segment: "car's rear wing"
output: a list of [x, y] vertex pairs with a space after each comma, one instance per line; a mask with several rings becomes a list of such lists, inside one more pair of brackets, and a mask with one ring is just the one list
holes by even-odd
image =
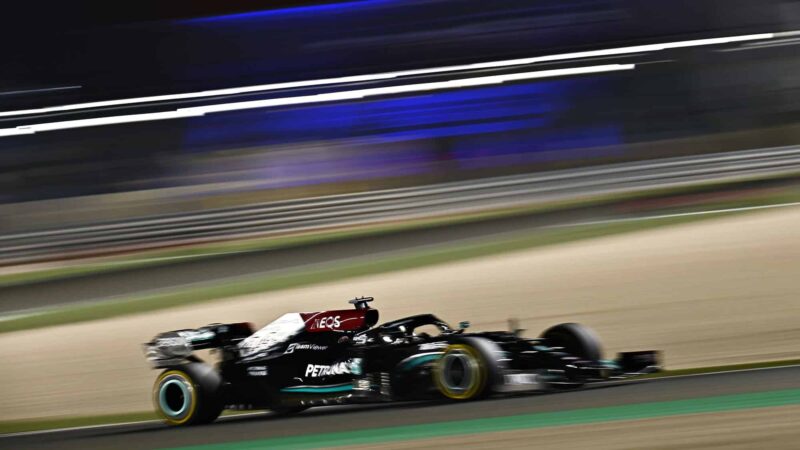
[[150, 341], [143, 344], [145, 356], [154, 368], [172, 367], [190, 361], [198, 360], [191, 354], [197, 350], [216, 348], [223, 348], [236, 344], [243, 339], [252, 334], [252, 326], [248, 323], [234, 323], [230, 324], [212, 324], [196, 329], [188, 329], [171, 331], [158, 334]]

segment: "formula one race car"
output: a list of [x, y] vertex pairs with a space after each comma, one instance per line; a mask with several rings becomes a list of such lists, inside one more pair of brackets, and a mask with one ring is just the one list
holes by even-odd
[[[600, 343], [592, 331], [578, 324], [566, 323], [551, 327], [538, 338], [520, 337], [521, 330], [465, 333], [468, 323], [463, 321], [457, 330], [431, 314], [411, 316], [374, 327], [378, 320], [378, 311], [369, 307], [370, 297], [351, 299], [356, 309], [286, 314], [254, 333], [249, 323], [214, 324], [199, 328], [162, 333], [144, 345], [147, 358], [155, 368], [164, 369], [155, 382], [153, 396], [156, 409], [168, 425], [186, 425], [213, 422], [224, 409], [268, 409], [280, 414], [296, 413], [312, 406], [441, 398], [462, 402], [497, 394], [579, 387], [587, 383], [625, 378], [658, 371], [658, 354], [654, 351], [623, 352], [614, 360], [603, 359]], [[203, 362], [192, 352], [209, 348], [219, 353], [219, 362], [215, 367]]]

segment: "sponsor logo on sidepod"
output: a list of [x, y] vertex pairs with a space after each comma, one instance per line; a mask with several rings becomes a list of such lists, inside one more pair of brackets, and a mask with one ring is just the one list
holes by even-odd
[[285, 354], [289, 354], [293, 353], [297, 350], [302, 350], [321, 351], [325, 350], [329, 347], [325, 345], [320, 345], [308, 343], [291, 343], [285, 351]]
[[330, 365], [324, 365], [308, 364], [305, 373], [305, 377], [321, 377], [346, 374], [353, 374], [358, 375], [362, 373], [361, 366], [362, 361], [359, 357], [354, 359]]

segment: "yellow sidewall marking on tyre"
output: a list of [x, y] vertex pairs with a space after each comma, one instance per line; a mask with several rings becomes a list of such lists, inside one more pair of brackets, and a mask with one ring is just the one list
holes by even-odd
[[[449, 398], [457, 400], [467, 400], [472, 398], [479, 394], [486, 381], [486, 366], [480, 353], [471, 346], [462, 344], [453, 344], [448, 346], [444, 353], [435, 366], [433, 371], [435, 383], [442, 394]], [[447, 387], [442, 381], [442, 373], [444, 361], [448, 353], [456, 352], [459, 351], [469, 355], [477, 363], [478, 367], [472, 374], [472, 378], [471, 383], [467, 389], [462, 392], [455, 392]]]
[[[195, 413], [197, 406], [197, 393], [193, 382], [190, 376], [181, 370], [170, 370], [161, 374], [157, 379], [154, 385], [153, 398], [157, 412], [164, 421], [171, 425], [180, 425], [185, 423], [192, 419]], [[179, 419], [172, 418], [165, 414], [160, 404], [159, 397], [162, 382], [166, 378], [171, 376], [176, 376], [182, 379], [187, 386], [190, 397], [189, 411], [183, 418]]]

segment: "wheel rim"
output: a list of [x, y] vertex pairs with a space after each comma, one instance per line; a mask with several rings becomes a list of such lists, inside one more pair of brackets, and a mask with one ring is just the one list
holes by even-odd
[[189, 422], [195, 414], [197, 406], [196, 392], [190, 378], [181, 371], [176, 370], [166, 372], [159, 377], [154, 387], [154, 400], [157, 410], [166, 422], [171, 425], [180, 425]]
[[460, 400], [465, 400], [473, 398], [479, 393], [484, 382], [484, 368], [480, 359], [472, 348], [462, 345], [452, 345], [445, 353], [438, 362], [435, 373], [437, 383], [441, 392], [448, 398]]
[[477, 366], [474, 361], [470, 356], [459, 350], [448, 354], [443, 357], [442, 366], [442, 381], [449, 391], [460, 393], [467, 391], [472, 384]]
[[182, 382], [177, 379], [169, 379], [162, 384], [159, 393], [159, 405], [164, 413], [171, 417], [178, 417], [188, 409], [190, 401], [190, 395], [187, 386]]

